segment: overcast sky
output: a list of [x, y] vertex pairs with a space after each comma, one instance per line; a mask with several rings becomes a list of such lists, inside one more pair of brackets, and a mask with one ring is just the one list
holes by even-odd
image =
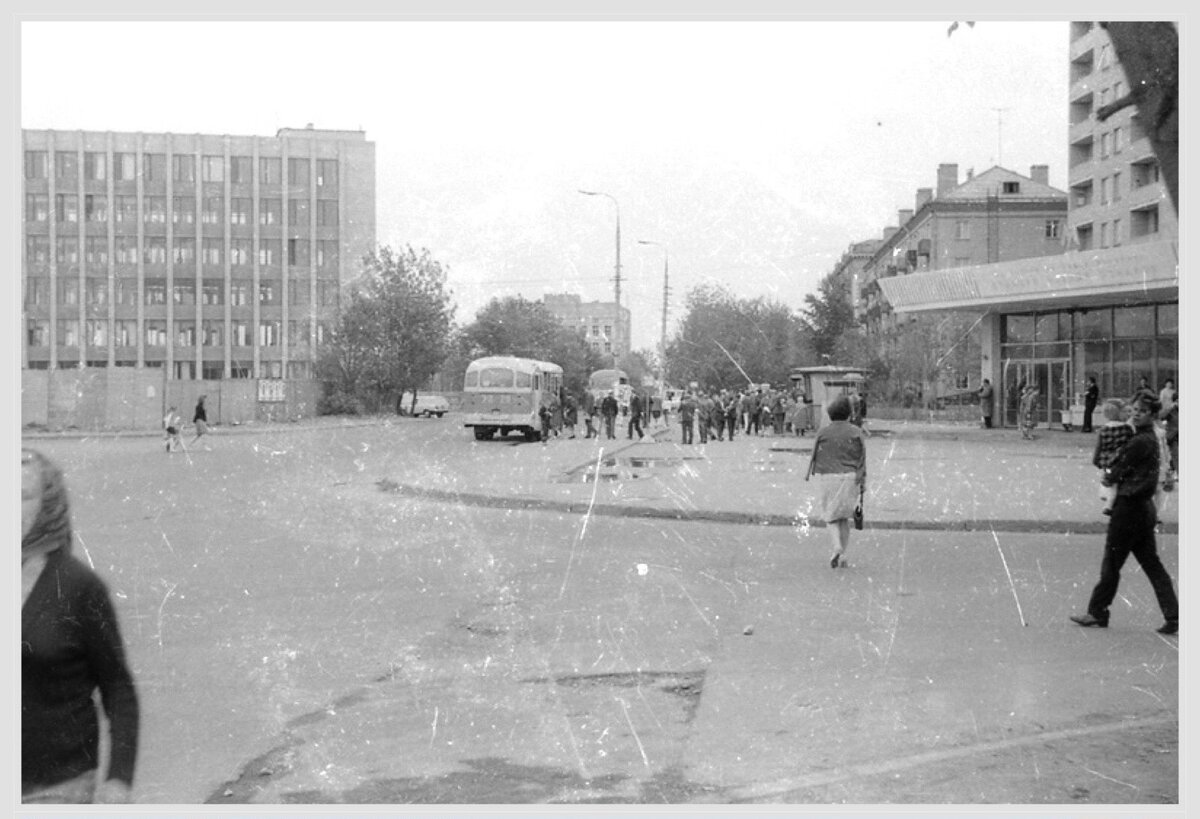
[[879, 236], [922, 187], [934, 187], [940, 162], [981, 172], [997, 164], [1027, 175], [1031, 165], [1048, 164], [1051, 184], [1063, 190], [1066, 180], [1068, 23], [983, 20], [948, 34], [951, 18], [885, 22], [774, 21], [566, 22], [536, 21], [213, 22], [26, 22], [21, 31], [21, 125], [26, 128], [272, 135], [281, 127], [362, 129], [377, 151], [377, 241], [426, 249], [447, 266], [463, 323], [494, 295], [568, 292], [611, 301], [615, 250], [613, 202], [577, 193], [580, 188], [605, 192], [620, 202], [623, 303], [632, 309], [634, 347], [653, 347], [661, 335], [664, 250], [636, 240], [658, 241], [669, 256], [672, 319], [681, 316], [687, 291], [705, 282], [720, 282], [740, 297], [766, 296], [797, 308], [852, 242]]

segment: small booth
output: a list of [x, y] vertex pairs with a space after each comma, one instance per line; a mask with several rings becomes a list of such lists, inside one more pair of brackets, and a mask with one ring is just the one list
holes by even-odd
[[819, 429], [830, 422], [824, 410], [828, 402], [838, 395], [847, 395], [857, 389], [862, 395], [865, 390], [867, 369], [833, 365], [795, 368], [789, 375], [793, 388], [802, 392], [805, 409], [802, 416], [804, 420], [804, 429]]

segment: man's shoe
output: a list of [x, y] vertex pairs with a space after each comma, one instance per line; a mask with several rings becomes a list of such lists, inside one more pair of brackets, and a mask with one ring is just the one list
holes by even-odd
[[1175, 635], [1178, 631], [1178, 621], [1166, 621], [1161, 627], [1157, 629], [1157, 633], [1168, 635]]
[[1083, 627], [1092, 627], [1107, 628], [1108, 624], [1107, 618], [1102, 619], [1094, 616], [1089, 613], [1082, 615], [1074, 615], [1070, 616], [1070, 620]]

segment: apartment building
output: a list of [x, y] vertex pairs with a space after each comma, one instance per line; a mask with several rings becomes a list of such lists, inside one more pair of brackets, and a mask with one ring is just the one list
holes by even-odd
[[90, 367], [162, 368], [171, 379], [311, 378], [314, 359], [337, 319], [341, 285], [355, 275], [360, 258], [375, 248], [375, 150], [363, 132], [309, 127], [280, 129], [274, 137], [127, 132], [28, 130], [22, 131], [24, 212], [22, 366], [31, 369]]
[[585, 301], [577, 294], [545, 294], [542, 301], [547, 309], [556, 316], [563, 325], [580, 333], [593, 350], [604, 355], [619, 357], [630, 350], [631, 311], [623, 306], [618, 310], [615, 302]]
[[920, 276], [898, 276], [878, 280], [883, 297], [897, 314], [968, 310], [981, 311], [981, 377], [989, 377], [999, 390], [998, 415], [1006, 425], [1015, 425], [1020, 382], [1038, 385], [1046, 423], [1057, 424], [1079, 403], [1088, 378], [1096, 377], [1102, 396], [1130, 397], [1142, 376], [1158, 386], [1167, 378], [1178, 379], [1178, 220], [1146, 131], [1154, 114], [1132, 105], [1102, 119], [1096, 110], [1126, 95], [1131, 83], [1104, 27], [1092, 22], [1068, 23], [1070, 85], [1065, 107], [1070, 124], [1067, 150], [1069, 195], [1065, 229], [1066, 247], [1061, 255], [972, 266], [958, 266]]

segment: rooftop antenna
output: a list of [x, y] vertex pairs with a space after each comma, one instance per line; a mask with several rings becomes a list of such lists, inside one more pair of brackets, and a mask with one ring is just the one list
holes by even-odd
[[1010, 110], [1006, 107], [994, 107], [993, 109], [997, 114], [997, 129], [998, 133], [997, 138], [997, 165], [1002, 167], [1002, 120], [1003, 112]]

